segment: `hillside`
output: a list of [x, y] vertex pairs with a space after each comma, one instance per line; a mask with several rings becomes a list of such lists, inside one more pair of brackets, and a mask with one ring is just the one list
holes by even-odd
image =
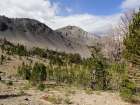
[[70, 39], [72, 38], [66, 38], [63, 36], [59, 34], [44, 24], [36, 20], [25, 18], [18, 18], [14, 19], [8, 18], [4, 16], [0, 16], [0, 36], [1, 38], [5, 38], [11, 42], [14, 43], [19, 43], [25, 45], [28, 49], [32, 49], [30, 48], [34, 47], [46, 48], [61, 52], [72, 53], [77, 53], [81, 54], [82, 57], [86, 57], [86, 58], [91, 56], [91, 54], [88, 48], [79, 42], [81, 42], [84, 40], [79, 41], [75, 41], [78, 39], [76, 38], [74, 42]]

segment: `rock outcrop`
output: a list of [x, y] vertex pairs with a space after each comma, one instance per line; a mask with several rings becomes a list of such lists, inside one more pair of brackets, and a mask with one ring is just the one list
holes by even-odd
[[56, 32], [57, 32], [62, 35], [67, 39], [72, 41], [73, 42], [83, 45], [93, 46], [97, 46], [100, 45], [100, 41], [101, 37], [96, 35], [94, 35], [85, 31], [82, 29], [76, 26], [66, 26], [68, 27], [64, 27], [56, 30]]

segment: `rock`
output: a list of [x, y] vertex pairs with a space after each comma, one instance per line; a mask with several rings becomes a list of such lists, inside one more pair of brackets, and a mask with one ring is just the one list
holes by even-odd
[[30, 99], [26, 98], [23, 100], [30, 101], [28, 100]]
[[4, 22], [0, 22], [0, 31], [4, 31], [8, 29], [8, 27]]

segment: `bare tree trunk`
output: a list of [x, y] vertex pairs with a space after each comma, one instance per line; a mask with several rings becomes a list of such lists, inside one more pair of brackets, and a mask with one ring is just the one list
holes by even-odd
[[[112, 56], [113, 59], [114, 57], [114, 61], [119, 60], [121, 59], [121, 55], [120, 54], [122, 50], [121, 47], [123, 44], [123, 40], [125, 37], [127, 33], [128, 35], [129, 31], [129, 27], [132, 22], [135, 15], [135, 9], [130, 9], [129, 11], [125, 11], [123, 15], [122, 17], [121, 15], [120, 22], [119, 20], [118, 25], [109, 27], [106, 33], [106, 35], [108, 38], [108, 40], [105, 42], [109, 43], [105, 45], [108, 45], [104, 48], [108, 49], [108, 52], [110, 52]], [[110, 38], [110, 40], [114, 41], [114, 46], [111, 41], [109, 41]]]
[[94, 90], [95, 86], [95, 74], [96, 70], [93, 70], [92, 73], [92, 80], [91, 85], [91, 89]]

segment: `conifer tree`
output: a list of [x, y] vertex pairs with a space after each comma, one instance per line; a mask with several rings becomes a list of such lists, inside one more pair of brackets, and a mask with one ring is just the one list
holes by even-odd
[[31, 74], [30, 69], [31, 71], [31, 67], [27, 65], [23, 64], [25, 63], [23, 61], [22, 65], [21, 69], [20, 67], [18, 71], [19, 75], [23, 77], [23, 78], [28, 80], [29, 79], [30, 79]]
[[123, 57], [129, 62], [133, 63], [134, 64], [140, 65], [140, 9], [139, 12], [136, 13], [134, 19], [133, 17], [133, 21], [132, 23], [129, 27], [129, 32], [127, 34], [126, 38], [124, 40], [124, 44], [126, 48], [122, 53]]
[[31, 79], [30, 79], [32, 84], [34, 85], [38, 85], [37, 84], [42, 82], [46, 80], [46, 66], [42, 63], [35, 63], [35, 64], [33, 68], [32, 74], [31, 75]]
[[107, 73], [105, 69], [106, 69], [108, 65], [107, 64], [106, 59], [104, 58], [102, 54], [100, 54], [100, 50], [102, 49], [95, 47], [94, 48], [94, 49], [92, 53], [93, 62], [94, 64], [92, 70], [93, 68], [92, 72], [94, 72], [93, 75], [95, 74], [95, 76], [91, 84], [92, 84], [91, 87], [92, 89], [96, 88], [97, 89], [101, 89], [105, 90], [106, 88], [106, 83], [105, 79], [106, 77], [106, 73]]

